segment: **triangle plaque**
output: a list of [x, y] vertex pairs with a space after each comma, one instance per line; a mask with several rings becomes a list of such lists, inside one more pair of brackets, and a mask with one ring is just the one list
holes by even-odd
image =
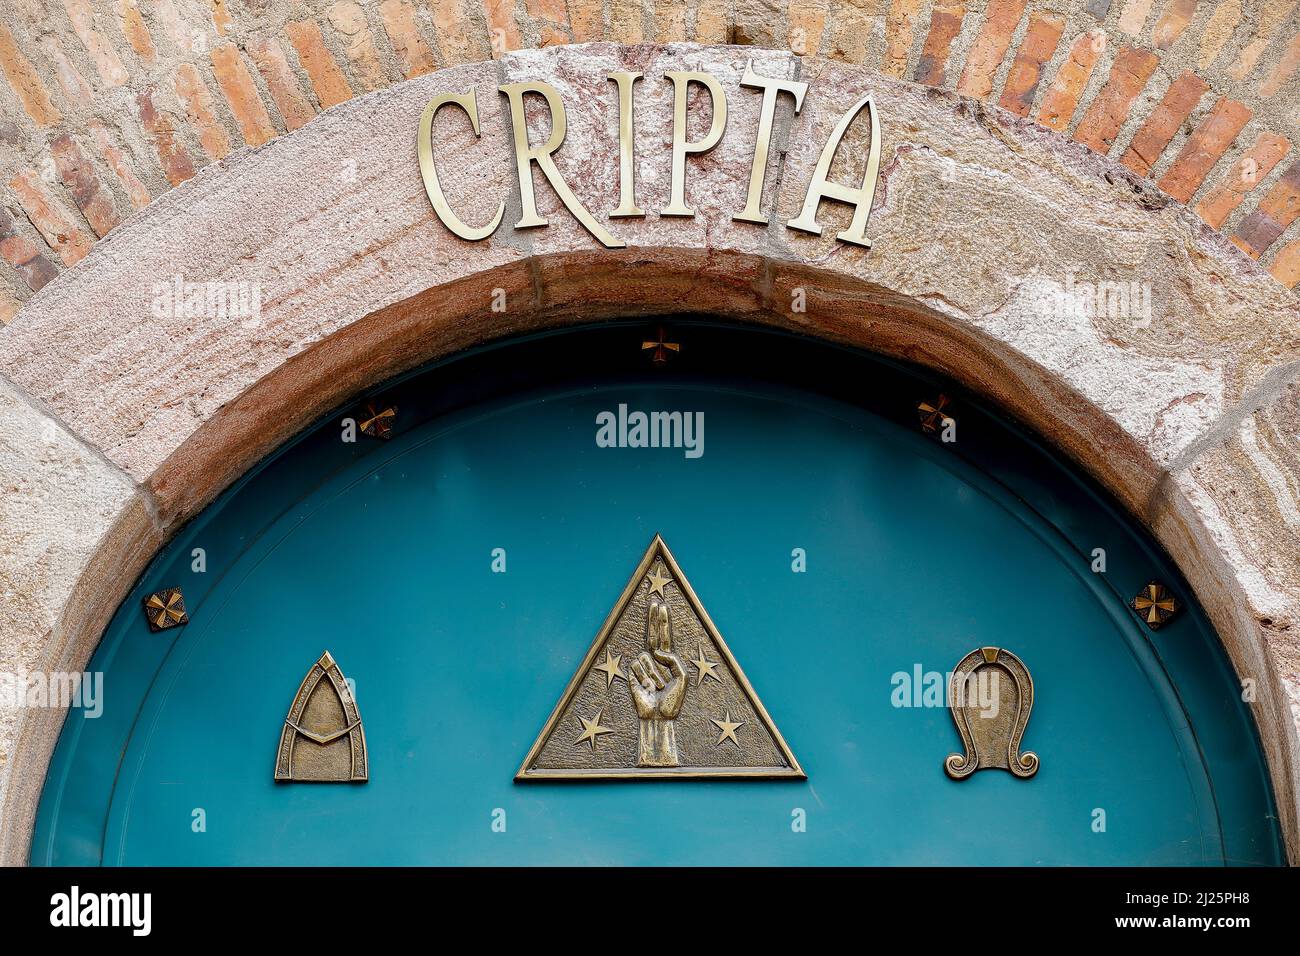
[[657, 534], [521, 765], [515, 780], [593, 779], [805, 778], [803, 771], [661, 537]]

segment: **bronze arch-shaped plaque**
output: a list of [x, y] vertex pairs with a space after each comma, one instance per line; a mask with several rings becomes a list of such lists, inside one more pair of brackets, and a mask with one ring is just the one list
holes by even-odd
[[982, 769], [1003, 769], [1020, 778], [1031, 778], [1038, 770], [1040, 758], [1033, 752], [1018, 752], [1032, 710], [1034, 689], [1030, 672], [1016, 655], [1004, 649], [984, 646], [970, 652], [957, 665], [949, 681], [949, 707], [965, 750], [964, 754], [949, 754], [943, 767], [950, 778], [960, 781]]
[[356, 702], [341, 670], [327, 649], [309, 670], [298, 689], [282, 729], [275, 771], [275, 781], [320, 782], [365, 782], [368, 778], [368, 762], [364, 731]]

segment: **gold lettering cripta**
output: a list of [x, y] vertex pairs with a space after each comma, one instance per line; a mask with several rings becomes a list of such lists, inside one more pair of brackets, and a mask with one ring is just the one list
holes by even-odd
[[[550, 82], [505, 83], [497, 88], [506, 99], [522, 210], [514, 229], [545, 228], [550, 222], [538, 212], [532, 173], [535, 165], [566, 209], [599, 243], [608, 248], [623, 248], [626, 244], [601, 224], [575, 194], [553, 159], [565, 142], [568, 118], [562, 97]], [[851, 106], [841, 117], [821, 151], [798, 215], [785, 224], [790, 229], [821, 236], [823, 229], [817, 218], [822, 201], [834, 201], [854, 208], [849, 226], [835, 234], [839, 241], [870, 248], [866, 233], [880, 167], [881, 140], [879, 116], [873, 96], [867, 95]], [[673, 124], [668, 204], [660, 210], [660, 217], [694, 218], [696, 209], [687, 202], [687, 159], [713, 150], [728, 132], [728, 99], [722, 82], [709, 72], [668, 70], [662, 77], [673, 86]], [[444, 93], [429, 101], [419, 121], [417, 156], [426, 193], [438, 219], [455, 235], [468, 241], [481, 241], [492, 235], [502, 223], [506, 202], [499, 201], [495, 214], [482, 226], [469, 225], [450, 206], [437, 171], [433, 139], [436, 116], [443, 106], [456, 106], [468, 116], [475, 139], [480, 136], [479, 110], [474, 89], [458, 94]], [[731, 217], [734, 221], [764, 226], [770, 221], [763, 211], [763, 193], [780, 93], [793, 98], [793, 115], [798, 116], [809, 88], [808, 83], [762, 76], [748, 62], [738, 85], [762, 94], [744, 207]], [[619, 203], [608, 215], [610, 219], [645, 217], [636, 197], [635, 88], [643, 73], [617, 70], [608, 74], [617, 98], [619, 167]], [[865, 110], [871, 133], [862, 180], [856, 186], [830, 181], [830, 171], [852, 122]], [[531, 142], [525, 113], [526, 97], [540, 98], [544, 103], [551, 133], [544, 143]], [[693, 141], [688, 134], [692, 88], [699, 90], [697, 111], [710, 116], [708, 131]]]

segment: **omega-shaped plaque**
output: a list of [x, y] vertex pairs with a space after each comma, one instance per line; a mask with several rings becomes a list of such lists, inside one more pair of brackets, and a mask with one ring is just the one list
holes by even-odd
[[1033, 683], [1029, 671], [1018, 657], [1005, 649], [985, 647], [970, 652], [956, 666], [949, 682], [949, 707], [965, 750], [963, 754], [950, 754], [943, 764], [949, 778], [960, 781], [983, 769], [1003, 769], [1022, 779], [1030, 778], [1038, 771], [1039, 759], [1035, 753], [1019, 749], [1033, 705]]

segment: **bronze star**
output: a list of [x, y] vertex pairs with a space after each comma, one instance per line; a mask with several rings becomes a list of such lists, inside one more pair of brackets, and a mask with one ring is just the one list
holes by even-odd
[[723, 741], [729, 738], [739, 747], [739, 743], [736, 737], [735, 732], [739, 727], [743, 726], [743, 722], [737, 722], [733, 721], [728, 710], [724, 719], [710, 718], [711, 722], [715, 724], [721, 732], [716, 745], [721, 745]]
[[667, 597], [664, 593], [664, 588], [667, 584], [672, 582], [672, 578], [661, 574], [660, 568], [657, 564], [648, 577], [650, 584], [650, 593], [657, 593], [662, 596]]
[[627, 679], [620, 671], [621, 655], [613, 655], [612, 660], [608, 645], [605, 649], [605, 661], [596, 665], [594, 669], [605, 673], [607, 681], [607, 689], [612, 685], [613, 681], [617, 678]]
[[590, 747], [594, 751], [598, 735], [614, 733], [612, 729], [600, 725], [600, 720], [603, 715], [603, 708], [595, 717], [590, 719], [578, 717], [580, 723], [583, 728], [583, 733], [573, 743], [580, 744], [585, 741], [589, 742]]
[[698, 658], [690, 661], [696, 668], [698, 672], [697, 681], [697, 687], [707, 677], [714, 679], [718, 683], [722, 683], [721, 678], [713, 671], [718, 667], [720, 662], [711, 662], [707, 658], [702, 644], [697, 651]]

